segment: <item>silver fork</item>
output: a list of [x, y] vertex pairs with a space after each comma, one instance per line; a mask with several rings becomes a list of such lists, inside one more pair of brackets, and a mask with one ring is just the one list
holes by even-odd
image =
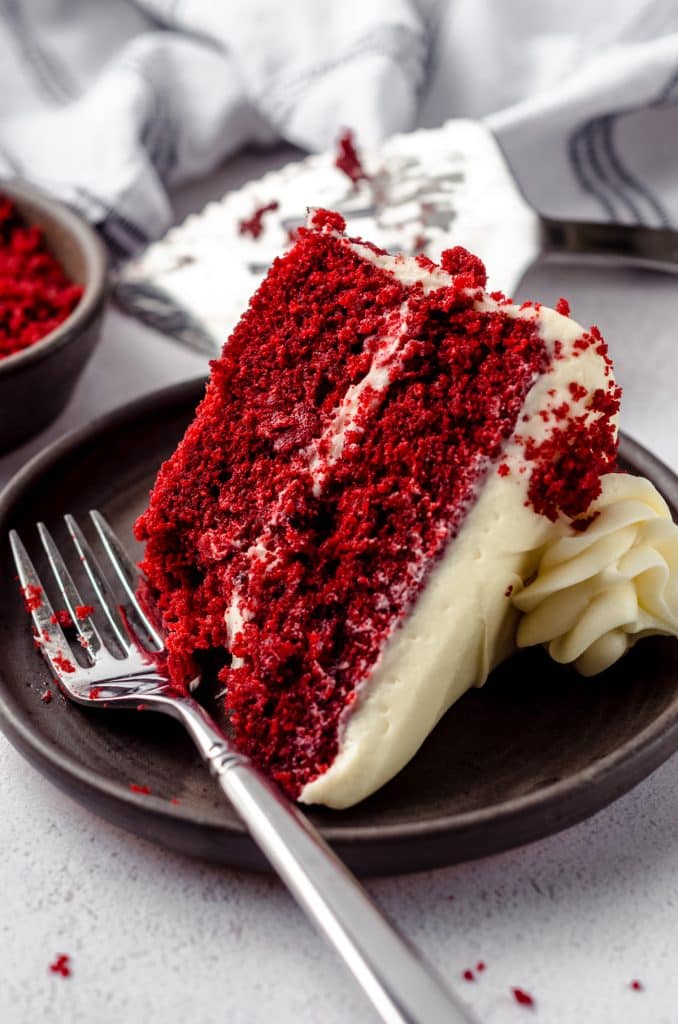
[[38, 524], [39, 535], [57, 585], [73, 623], [81, 649], [77, 659], [55, 615], [43, 585], [16, 530], [9, 535], [23, 593], [35, 595], [31, 612], [41, 650], [66, 697], [86, 706], [147, 709], [165, 713], [182, 721], [210, 770], [255, 841], [302, 908], [339, 953], [384, 1022], [403, 1024], [471, 1024], [477, 1019], [387, 919], [298, 808], [244, 756], [238, 752], [200, 704], [189, 695], [172, 688], [163, 665], [164, 641], [136, 598], [138, 572], [112, 528], [98, 511], [89, 513], [109, 564], [126, 594], [126, 604], [122, 615], [115, 593], [76, 520], [70, 514], [64, 517], [76, 556], [85, 571], [118, 650], [114, 651], [97, 627], [52, 536], [43, 523]]

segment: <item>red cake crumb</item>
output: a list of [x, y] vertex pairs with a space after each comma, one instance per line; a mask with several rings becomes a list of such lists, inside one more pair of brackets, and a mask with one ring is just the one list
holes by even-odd
[[476, 256], [461, 246], [443, 251], [441, 258], [441, 264], [444, 270], [452, 276], [461, 278], [464, 280], [457, 283], [461, 287], [484, 288], [487, 281], [487, 274], [483, 262]]
[[468, 969], [465, 969], [462, 974], [462, 976], [465, 980], [470, 982], [475, 980], [475, 976], [472, 970]]
[[129, 786], [130, 791], [140, 794], [145, 795], [150, 795], [152, 790], [146, 785], [139, 785], [132, 782]]
[[555, 306], [555, 310], [560, 314], [569, 318], [570, 314], [570, 306], [567, 300], [561, 297], [558, 300]]
[[596, 510], [587, 516], [583, 516], [573, 520], [570, 525], [575, 531], [584, 533], [600, 515], [600, 510]]
[[584, 399], [588, 393], [587, 389], [582, 385], [574, 381], [569, 383], [568, 389], [574, 401], [579, 401]]
[[63, 977], [70, 977], [72, 972], [70, 961], [71, 959], [69, 954], [58, 954], [53, 962], [49, 966], [49, 971], [52, 973], [58, 974]]
[[95, 700], [101, 696], [102, 688], [98, 686], [93, 686], [89, 688], [88, 695], [90, 699]]
[[600, 475], [615, 469], [617, 454], [617, 439], [614, 419], [619, 409], [621, 389], [610, 383], [608, 390], [597, 389], [592, 398], [589, 410], [576, 417], [567, 419], [564, 426], [555, 428], [545, 440], [538, 442], [529, 437], [525, 444], [525, 457], [536, 464], [531, 471], [528, 489], [528, 501], [537, 512], [555, 522], [559, 512], [573, 519], [585, 514], [590, 505], [601, 493]]
[[49, 689], [45, 689], [40, 697], [41, 701], [46, 704], [50, 703], [52, 698], [52, 694]]
[[272, 201], [267, 204], [258, 207], [249, 218], [245, 218], [239, 221], [238, 230], [241, 235], [245, 235], [249, 234], [253, 239], [258, 239], [261, 235], [263, 231], [263, 218], [269, 212], [276, 211], [279, 207], [278, 201]]
[[65, 673], [71, 673], [75, 672], [75, 665], [68, 659], [59, 653], [51, 656], [51, 660], [58, 669]]
[[338, 151], [334, 162], [335, 166], [347, 176], [354, 185], [361, 180], [370, 180], [370, 177], [364, 169], [355, 145], [353, 132], [347, 128], [338, 139]]
[[54, 624], [57, 624], [65, 628], [72, 628], [74, 624], [69, 612], [65, 609], [58, 610], [50, 617], [50, 621]]
[[635, 979], [630, 982], [630, 988], [635, 991], [644, 991], [644, 986], [639, 980]]
[[[331, 231], [342, 232], [346, 229], [346, 221], [339, 213], [322, 208], [318, 208], [312, 211], [311, 216], [310, 224], [313, 229], [320, 230], [326, 229]], [[300, 241], [303, 241], [302, 229], [299, 229]]]
[[497, 467], [497, 472], [499, 476], [504, 477], [508, 476], [510, 473], [510, 468], [507, 463], [502, 463]]
[[80, 300], [83, 289], [69, 281], [62, 267], [48, 249], [42, 229], [26, 224], [14, 203], [0, 192], [0, 360], [19, 352], [39, 341], [61, 324], [71, 313]]
[[521, 1005], [531, 1007], [535, 1007], [535, 1000], [528, 992], [521, 988], [517, 987], [513, 987], [511, 990], [514, 1000]]
[[476, 966], [476, 970], [477, 972], [481, 972], [485, 971], [486, 967], [486, 965], [484, 961], [479, 961]]
[[504, 592], [504, 596], [508, 598], [509, 597], [510, 597], [513, 592], [514, 587], [511, 583], [510, 586], [509, 584]]
[[94, 613], [95, 609], [92, 605], [80, 605], [75, 608], [76, 619], [82, 620], [90, 616]]
[[29, 584], [21, 588], [22, 593], [26, 610], [30, 613], [39, 609], [42, 605], [42, 600], [43, 588], [39, 586]]

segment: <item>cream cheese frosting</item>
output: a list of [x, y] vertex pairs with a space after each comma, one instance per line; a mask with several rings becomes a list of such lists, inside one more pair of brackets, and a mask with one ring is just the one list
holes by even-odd
[[666, 502], [648, 480], [624, 474], [608, 474], [601, 478], [602, 492], [590, 509], [594, 518], [583, 533], [568, 529], [568, 534], [549, 541], [541, 557], [534, 580], [513, 596], [513, 605], [524, 613], [517, 630], [518, 647], [545, 644], [554, 661], [573, 664], [582, 675], [591, 676], [609, 667], [643, 636], [655, 634], [678, 635], [678, 527], [673, 523]]
[[[506, 444], [500, 462], [510, 470], [503, 476], [496, 465], [489, 467], [476, 499], [459, 532], [431, 573], [411, 612], [391, 633], [371, 674], [342, 723], [339, 752], [327, 771], [304, 786], [299, 800], [341, 808], [361, 801], [395, 775], [413, 756], [444, 713], [470, 686], [482, 686], [492, 668], [515, 651], [519, 613], [510, 596], [536, 573], [545, 544], [562, 536], [564, 525], [536, 513], [527, 502], [524, 443], [527, 437], [539, 442], [547, 438], [555, 423], [543, 412], [568, 401], [573, 415], [586, 413], [586, 395], [609, 384], [611, 371], [595, 348], [576, 349], [585, 329], [551, 309], [500, 304], [485, 293], [476, 303], [477, 309], [494, 310], [535, 322], [551, 359], [548, 369], [537, 378], [527, 396], [520, 423], [520, 438], [515, 437]], [[410, 266], [415, 261], [379, 256], [380, 264], [405, 279], [425, 277], [420, 268]], [[581, 384], [581, 398], [573, 399], [570, 383]], [[424, 286], [439, 286], [437, 271], [435, 280], [423, 280]]]

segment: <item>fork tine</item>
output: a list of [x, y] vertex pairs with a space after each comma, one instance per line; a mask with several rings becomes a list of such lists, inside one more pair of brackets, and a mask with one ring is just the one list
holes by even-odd
[[67, 684], [66, 676], [77, 669], [73, 653], [60, 625], [54, 618], [54, 612], [38, 575], [17, 532], [13, 529], [10, 533], [10, 543], [21, 586], [24, 591], [30, 587], [35, 587], [39, 593], [39, 603], [29, 609], [37, 634], [41, 651], [47, 660], [52, 671], [58, 679]]
[[95, 625], [90, 616], [81, 619], [75, 610], [86, 603], [82, 598], [64, 561], [58, 548], [44, 523], [38, 522], [39, 535], [48, 558], [54, 577], [63, 597], [72, 621], [89, 661], [94, 664], [94, 655], [102, 648], [102, 639]]
[[118, 601], [90, 546], [78, 524], [72, 515], [66, 514], [64, 518], [69, 532], [79, 556], [112, 630], [123, 652], [127, 652], [132, 646], [131, 638], [123, 632], [117, 612], [118, 606]]
[[105, 517], [98, 510], [90, 510], [90, 516], [113, 567], [130, 601], [146, 632], [159, 652], [164, 649], [164, 642], [139, 603], [136, 592], [139, 575], [137, 567], [129, 557], [122, 544]]

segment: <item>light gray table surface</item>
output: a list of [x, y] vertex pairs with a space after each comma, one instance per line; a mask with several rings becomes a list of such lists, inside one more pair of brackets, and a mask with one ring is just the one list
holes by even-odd
[[[107, 824], [60, 793], [0, 738], [0, 1022], [106, 1024], [209, 1024], [263, 1022], [341, 1024], [375, 1019], [332, 953], [319, 941], [276, 879], [210, 866], [173, 854]], [[582, 824], [530, 846], [472, 863], [428, 873], [370, 881], [369, 888], [390, 915], [464, 995], [487, 1023], [519, 1021], [676, 1024], [678, 1018], [678, 762], [676, 756], [630, 793]], [[678, 279], [655, 274], [625, 271], [542, 267], [529, 272], [521, 296], [552, 303], [562, 294], [569, 298], [575, 319], [599, 324], [610, 345], [624, 393], [622, 427], [678, 470]], [[106, 319], [103, 339], [67, 410], [49, 430], [23, 448], [0, 459], [0, 484], [49, 441], [142, 393], [205, 371], [205, 360], [112, 309]], [[243, 155], [207, 182], [176, 195], [178, 217], [287, 158], [289, 153]], [[60, 951], [72, 956], [72, 977], [50, 974], [47, 966]], [[514, 1003], [510, 987], [525, 987], [537, 1000], [534, 1011]], [[475, 982], [464, 982], [461, 973], [482, 958], [488, 967]], [[639, 993], [629, 987], [635, 977], [645, 986]]]

